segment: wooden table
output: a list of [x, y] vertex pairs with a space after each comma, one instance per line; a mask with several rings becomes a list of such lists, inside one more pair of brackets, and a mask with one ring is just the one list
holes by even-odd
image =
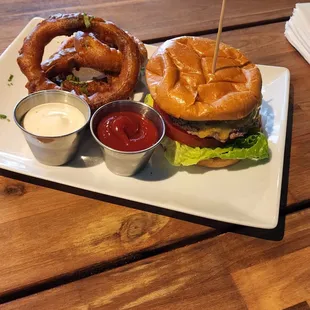
[[[240, 49], [255, 63], [288, 67], [291, 73], [290, 108], [281, 203], [281, 212], [278, 226], [272, 230], [251, 229], [199, 218], [88, 192], [0, 170], [0, 309], [263, 309], [310, 309], [310, 208], [310, 92], [309, 65], [286, 40], [283, 34], [285, 22], [289, 17], [295, 4], [292, 0], [267, 1], [245, 0], [228, 1], [224, 24], [223, 41]], [[147, 42], [158, 43], [169, 37], [184, 34], [215, 37], [221, 1], [153, 0], [122, 0], [118, 1], [58, 0], [18, 1], [2, 0], [0, 15], [0, 53], [4, 50], [33, 16], [46, 17], [52, 13], [82, 11], [112, 20]]]

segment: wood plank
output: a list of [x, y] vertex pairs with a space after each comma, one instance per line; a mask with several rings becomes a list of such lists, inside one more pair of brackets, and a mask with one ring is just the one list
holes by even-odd
[[[112, 21], [131, 32], [143, 40], [147, 40], [203, 31], [213, 31], [217, 28], [220, 11], [221, 2], [200, 0], [195, 1], [179, 0], [154, 0], [150, 1], [140, 0], [124, 0], [120, 1], [102, 0], [91, 1], [87, 0], [66, 0], [58, 0], [50, 1], [46, 0], [34, 1], [21, 0], [17, 1], [2, 0], [0, 14], [2, 31], [0, 38], [0, 54], [2, 52], [27, 23], [30, 19], [36, 16], [40, 16], [45, 18], [52, 14], [62, 12], [75, 12], [80, 11], [95, 15]], [[247, 23], [266, 22], [272, 20], [290, 16], [296, 1], [292, 0], [284, 0], [272, 1], [264, 0], [260, 1], [252, 0], [248, 1], [244, 0], [236, 0], [232, 1], [228, 1], [225, 13], [224, 27], [229, 27]], [[299, 2], [307, 2], [305, 0]]]
[[3, 305], [3, 310], [22, 309], [114, 309], [254, 309], [264, 310], [268, 309], [279, 310], [293, 306], [300, 304], [306, 305], [310, 295], [310, 266], [308, 260], [310, 253], [310, 208], [299, 213], [290, 214], [286, 219], [285, 236], [280, 242], [270, 241], [232, 233], [223, 234], [214, 238], [152, 257], [81, 280], [27, 297]]
[[308, 303], [306, 302], [301, 302], [303, 303], [299, 303], [290, 307], [283, 309], [286, 310], [310, 310], [310, 307]]
[[[309, 124], [310, 116], [310, 94], [309, 65], [304, 59], [290, 44], [284, 36], [284, 32], [285, 22], [226, 32], [222, 33], [222, 41], [235, 47], [240, 49], [254, 62], [260, 64], [286, 67], [290, 70], [291, 76], [290, 103], [293, 107], [293, 121], [289, 176], [289, 186], [288, 203], [298, 202], [310, 199], [310, 180], [309, 176], [310, 170], [310, 128]], [[208, 37], [215, 39], [215, 35], [209, 35]]]
[[[232, 274], [232, 276], [241, 294], [245, 300], [248, 308], [255, 310], [264, 309], [282, 309], [288, 306], [296, 304], [310, 296], [310, 283], [309, 285], [310, 272], [309, 268], [305, 268], [305, 258], [310, 256], [310, 247], [307, 248], [276, 259], [275, 259], [268, 263], [264, 263], [256, 265], [247, 269], [243, 269], [237, 272]], [[262, 281], [262, 279], [266, 279], [267, 281]]]
[[[0, 229], [1, 249], [0, 272], [0, 296], [68, 274], [74, 273], [94, 265], [104, 265], [126, 258], [130, 260], [132, 255], [136, 255], [143, 250], [148, 251], [174, 243], [187, 238], [206, 234], [214, 230], [210, 227], [196, 224], [153, 213], [143, 211], [114, 204], [42, 187], [31, 184], [0, 177]], [[134, 203], [134, 207], [140, 207]], [[118, 204], [122, 203], [118, 199]]]
[[[277, 242], [248, 239], [243, 236], [237, 236], [235, 239], [230, 233], [228, 238], [220, 238], [221, 247], [225, 248], [225, 253], [231, 253], [229, 258], [230, 262], [229, 267], [231, 274], [238, 289], [246, 303], [249, 309], [283, 309], [306, 301], [310, 302], [310, 267], [307, 262], [310, 252], [310, 228], [309, 224], [310, 216], [310, 208], [299, 213], [290, 214], [287, 218], [284, 238], [281, 242]], [[246, 251], [248, 257], [243, 257]]]

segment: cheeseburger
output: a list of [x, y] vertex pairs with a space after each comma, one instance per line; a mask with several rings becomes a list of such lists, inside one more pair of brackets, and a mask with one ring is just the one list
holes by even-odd
[[216, 72], [212, 75], [212, 64], [215, 46], [215, 41], [206, 38], [192, 37], [180, 37], [167, 41], [159, 47], [148, 62], [146, 68], [146, 80], [150, 93], [146, 98], [146, 102], [153, 105], [156, 110], [163, 116], [166, 124], [166, 137], [163, 143], [165, 151], [165, 156], [172, 165], [180, 166], [199, 165], [210, 167], [223, 167], [231, 165], [243, 159], [258, 160], [268, 158], [268, 146], [266, 137], [260, 131], [260, 108], [262, 100], [261, 90], [262, 80], [260, 72], [256, 65], [252, 63], [238, 50], [221, 42], [217, 60]]

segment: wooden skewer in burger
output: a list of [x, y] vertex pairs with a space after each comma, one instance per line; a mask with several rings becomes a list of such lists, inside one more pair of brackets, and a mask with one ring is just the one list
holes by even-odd
[[218, 33], [217, 42], [206, 38], [185, 36], [172, 39], [162, 44], [152, 56], [146, 67], [146, 78], [150, 93], [146, 98], [147, 103], [151, 102], [164, 118], [166, 125], [166, 138], [163, 143], [166, 157], [171, 164], [178, 166], [200, 165], [215, 168], [225, 167], [234, 164], [243, 159], [259, 160], [269, 158], [267, 139], [261, 131], [260, 110], [262, 99], [261, 93], [262, 83], [261, 74], [257, 66], [250, 61], [238, 50], [220, 42], [225, 4], [225, 0], [223, 2]]

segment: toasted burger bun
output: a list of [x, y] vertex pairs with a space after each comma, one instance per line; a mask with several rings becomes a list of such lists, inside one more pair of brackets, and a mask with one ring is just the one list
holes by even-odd
[[197, 163], [199, 164], [196, 165], [212, 168], [221, 168], [230, 166], [235, 164], [239, 162], [241, 160], [235, 159], [225, 159], [215, 158], [213, 159], [203, 160]]
[[148, 62], [146, 68], [146, 79], [151, 95], [162, 110], [174, 117], [192, 121], [235, 120], [241, 119], [247, 116], [256, 108], [261, 105], [261, 93], [262, 81], [259, 69], [252, 63], [238, 50], [225, 44], [221, 43], [217, 62], [217, 69], [213, 76], [212, 71], [212, 64], [215, 45], [215, 41], [206, 38], [192, 37], [180, 37], [167, 41], [159, 47]]

